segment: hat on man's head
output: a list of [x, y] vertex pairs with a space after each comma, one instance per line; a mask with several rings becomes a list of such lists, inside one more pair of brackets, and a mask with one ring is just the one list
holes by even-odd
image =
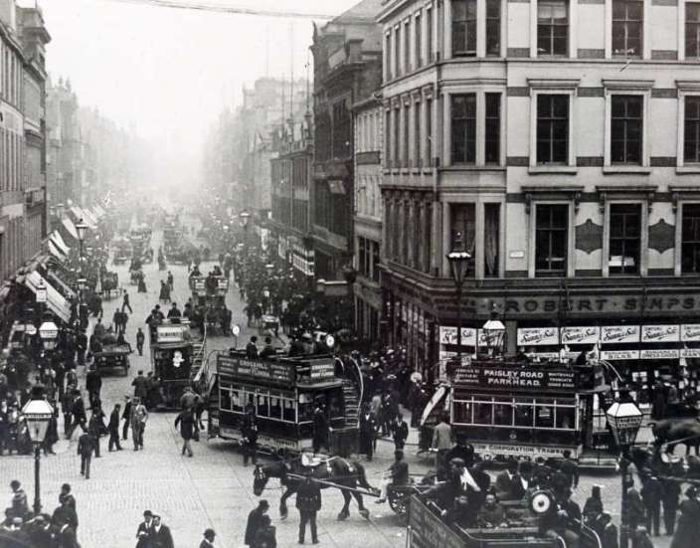
[[143, 514], [144, 517], [154, 517], [153, 513], [149, 510], [145, 510]]

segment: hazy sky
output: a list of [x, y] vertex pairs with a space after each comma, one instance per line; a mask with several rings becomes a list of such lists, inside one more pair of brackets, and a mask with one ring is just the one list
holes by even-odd
[[[48, 47], [47, 64], [53, 78], [69, 77], [81, 104], [97, 107], [104, 114], [125, 127], [134, 124], [140, 135], [160, 142], [173, 152], [179, 149], [200, 147], [207, 129], [224, 106], [234, 107], [241, 100], [241, 87], [262, 76], [289, 76], [292, 57], [295, 77], [304, 76], [312, 34], [311, 19], [284, 19], [176, 10], [107, 0], [39, 0], [52, 40]], [[206, 0], [208, 4], [215, 3], [231, 6], [327, 14], [339, 14], [360, 0]], [[33, 5], [36, 0], [18, 0], [19, 5]]]

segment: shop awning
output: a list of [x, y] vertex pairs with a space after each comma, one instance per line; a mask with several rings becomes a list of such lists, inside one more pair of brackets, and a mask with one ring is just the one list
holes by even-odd
[[106, 215], [106, 211], [98, 204], [96, 204], [93, 208], [93, 209], [100, 217]]
[[68, 217], [64, 217], [62, 220], [62, 224], [67, 231], [70, 235], [72, 237], [77, 241], [79, 240], [77, 231], [74, 224], [73, 223]]
[[70, 322], [70, 306], [67, 300], [50, 284], [37, 271], [33, 271], [25, 276], [24, 283], [35, 295], [38, 287], [42, 285], [47, 289], [47, 299], [46, 304], [53, 313], [66, 323]]
[[62, 293], [70, 298], [76, 297], [76, 293], [52, 270], [48, 271], [48, 276], [52, 282], [55, 282], [56, 286], [62, 290]]
[[70, 248], [66, 244], [61, 236], [59, 231], [55, 230], [50, 234], [49, 238], [64, 255], [68, 256], [70, 252]]
[[93, 229], [97, 228], [97, 218], [95, 218], [92, 212], [88, 209], [82, 209], [84, 215], [83, 218], [86, 223], [91, 226], [92, 230]]
[[67, 257], [60, 249], [53, 240], [49, 239], [47, 242], [47, 247], [50, 253], [57, 259], [62, 261], [66, 259]]

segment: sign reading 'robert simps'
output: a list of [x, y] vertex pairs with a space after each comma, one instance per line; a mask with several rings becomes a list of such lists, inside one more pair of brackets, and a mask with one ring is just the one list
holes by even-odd
[[453, 382], [461, 388], [467, 385], [472, 386], [496, 388], [555, 389], [575, 390], [577, 386], [577, 376], [574, 371], [558, 369], [554, 370], [484, 367], [461, 367], [456, 369]]

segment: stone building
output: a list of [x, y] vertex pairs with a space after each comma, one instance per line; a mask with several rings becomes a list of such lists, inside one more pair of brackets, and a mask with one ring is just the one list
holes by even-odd
[[316, 276], [327, 281], [343, 280], [343, 272], [351, 269], [354, 244], [353, 230], [354, 164], [354, 147], [352, 110], [353, 105], [372, 96], [381, 83], [381, 30], [375, 19], [380, 8], [381, 0], [365, 0], [321, 27], [315, 27], [311, 49], [314, 61], [314, 149], [313, 230]]
[[408, 344], [413, 361], [433, 374], [438, 360], [456, 350], [457, 302], [446, 254], [457, 247], [473, 254], [464, 288], [462, 342], [468, 352], [484, 339], [482, 324], [495, 314], [506, 324], [505, 343], [512, 352], [520, 346], [545, 355], [565, 344], [574, 352], [600, 343], [603, 356], [649, 380], [656, 371], [678, 374], [679, 358], [696, 356], [700, 268], [700, 92], [700, 3], [617, 0], [606, 1], [388, 0], [379, 16], [383, 29], [384, 73], [384, 171], [385, 233], [382, 282], [390, 341]]

